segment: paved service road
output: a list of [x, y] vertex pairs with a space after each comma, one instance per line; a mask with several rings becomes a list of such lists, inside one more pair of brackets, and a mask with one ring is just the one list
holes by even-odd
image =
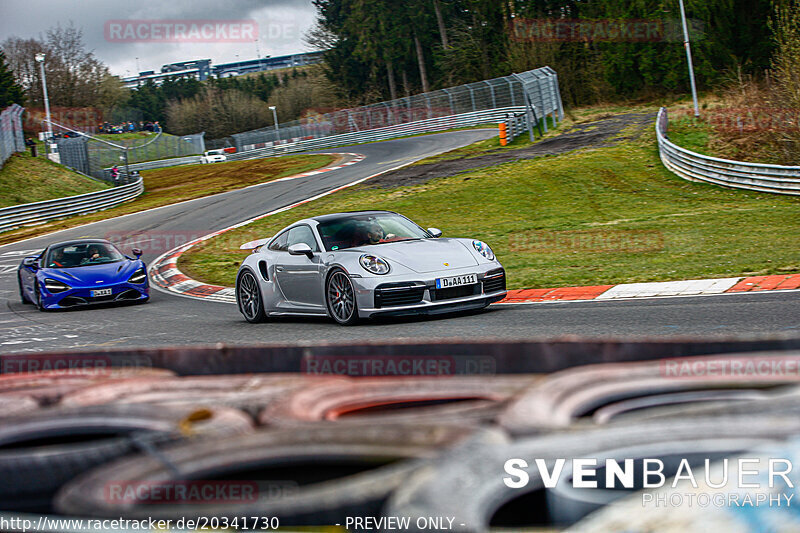
[[[165, 235], [203, 235], [388, 169], [490, 137], [494, 131], [473, 130], [390, 141], [335, 150], [339, 152], [357, 152], [367, 156], [363, 162], [319, 175], [232, 192], [97, 223], [22, 242], [0, 247], [0, 353], [62, 349], [225, 343], [265, 343], [342, 341], [402, 338], [494, 337], [521, 338], [569, 334], [594, 336], [799, 333], [800, 292], [731, 295], [608, 302], [574, 302], [494, 306], [485, 312], [441, 318], [371, 322], [356, 328], [343, 328], [323, 319], [282, 319], [259, 325], [246, 324], [233, 305], [188, 299], [153, 290], [149, 305], [86, 309], [45, 314], [19, 302], [15, 274], [21, 255], [42, 249], [48, 242], [86, 236], [137, 235], [163, 240]], [[164, 241], [154, 251], [146, 240], [138, 244], [147, 250], [144, 259], [149, 262], [166, 250]]]

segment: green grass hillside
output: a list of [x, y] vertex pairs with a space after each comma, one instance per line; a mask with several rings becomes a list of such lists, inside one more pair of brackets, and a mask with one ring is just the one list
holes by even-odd
[[35, 158], [31, 157], [29, 153], [15, 153], [0, 170], [0, 207], [4, 207], [76, 195], [101, 190], [108, 186], [74, 172], [68, 168], [50, 161], [43, 157]]

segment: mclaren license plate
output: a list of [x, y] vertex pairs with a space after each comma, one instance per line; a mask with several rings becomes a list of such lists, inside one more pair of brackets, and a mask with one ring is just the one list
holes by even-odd
[[91, 296], [93, 297], [97, 297], [108, 296], [112, 295], [112, 289], [109, 288], [107, 289], [92, 290], [91, 292]]
[[436, 289], [442, 289], [467, 285], [473, 285], [478, 283], [477, 274], [470, 274], [466, 275], [436, 279]]

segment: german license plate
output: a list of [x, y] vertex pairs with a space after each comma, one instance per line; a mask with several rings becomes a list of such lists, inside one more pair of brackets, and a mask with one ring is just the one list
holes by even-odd
[[108, 289], [91, 290], [91, 296], [94, 297], [108, 296], [112, 294], [112, 289], [108, 288]]
[[445, 278], [440, 278], [436, 279], [436, 289], [442, 289], [467, 285], [473, 285], [478, 283], [477, 274], [469, 274], [465, 275]]

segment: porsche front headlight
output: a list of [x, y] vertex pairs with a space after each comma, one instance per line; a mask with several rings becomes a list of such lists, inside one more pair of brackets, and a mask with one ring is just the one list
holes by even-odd
[[385, 275], [390, 271], [390, 267], [387, 261], [379, 257], [372, 255], [366, 254], [361, 256], [359, 262], [364, 269], [373, 274], [380, 275]]
[[147, 278], [146, 272], [144, 268], [139, 268], [141, 269], [136, 270], [133, 274], [128, 280], [129, 283], [137, 284], [141, 284], [145, 282]]
[[476, 251], [480, 253], [484, 257], [488, 260], [493, 261], [495, 260], [495, 256], [493, 252], [489, 246], [481, 241], [474, 240], [472, 244]]

